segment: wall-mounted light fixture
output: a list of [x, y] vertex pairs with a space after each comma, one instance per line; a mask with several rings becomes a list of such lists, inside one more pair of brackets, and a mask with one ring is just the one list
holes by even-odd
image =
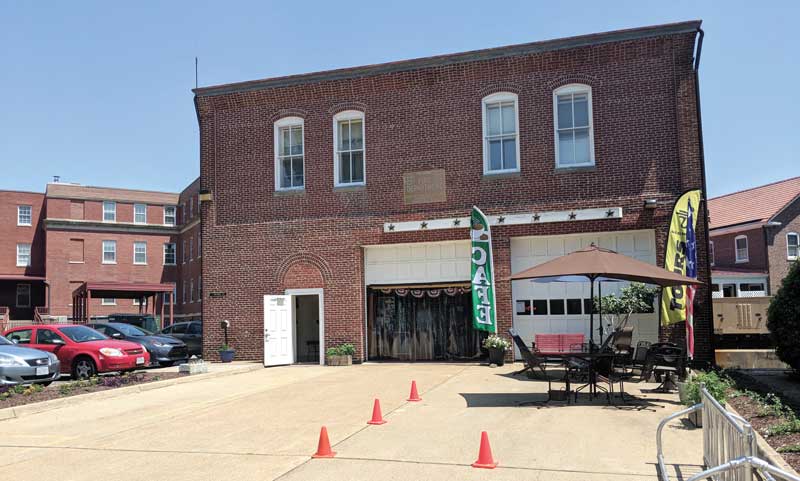
[[200, 190], [198, 196], [199, 201], [202, 202], [212, 201], [213, 199], [213, 194], [208, 190]]
[[657, 207], [657, 200], [655, 199], [645, 199], [644, 202], [644, 208], [647, 209], [656, 209]]

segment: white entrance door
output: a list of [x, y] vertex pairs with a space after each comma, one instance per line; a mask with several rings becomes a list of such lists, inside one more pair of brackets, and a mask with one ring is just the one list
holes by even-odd
[[286, 295], [264, 295], [264, 366], [292, 364], [294, 360], [292, 321], [292, 296]]

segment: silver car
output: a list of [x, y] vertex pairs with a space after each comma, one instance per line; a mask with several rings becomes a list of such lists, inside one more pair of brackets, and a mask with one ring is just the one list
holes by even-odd
[[20, 347], [0, 335], [0, 385], [9, 385], [39, 383], [47, 385], [60, 377], [60, 363], [55, 354], [35, 349]]

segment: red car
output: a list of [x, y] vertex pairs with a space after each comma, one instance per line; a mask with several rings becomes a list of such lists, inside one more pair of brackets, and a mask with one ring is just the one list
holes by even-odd
[[84, 379], [103, 372], [126, 371], [149, 365], [150, 355], [140, 344], [126, 341], [114, 340], [95, 330], [83, 325], [60, 325], [32, 325], [10, 329], [5, 332], [5, 337], [13, 343], [24, 346], [54, 353], [59, 359], [62, 373], [71, 374], [74, 379]]

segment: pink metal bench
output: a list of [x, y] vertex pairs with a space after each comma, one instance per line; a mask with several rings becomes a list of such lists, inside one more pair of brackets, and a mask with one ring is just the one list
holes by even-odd
[[572, 352], [572, 346], [578, 344], [583, 344], [585, 340], [584, 334], [535, 334], [535, 350], [542, 354]]

